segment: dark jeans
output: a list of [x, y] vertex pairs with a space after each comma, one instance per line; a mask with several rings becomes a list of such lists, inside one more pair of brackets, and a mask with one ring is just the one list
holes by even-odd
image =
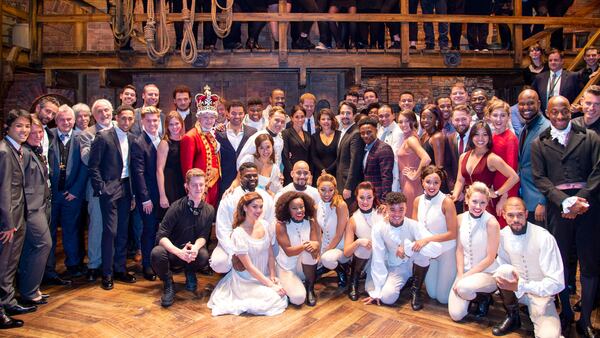
[[[462, 29], [463, 23], [451, 23], [449, 26], [450, 37], [453, 48], [460, 49], [460, 42], [462, 34]], [[447, 5], [447, 10], [448, 14], [465, 14], [465, 0], [457, 0], [455, 1], [450, 1]]]
[[[368, 45], [372, 48], [384, 48], [384, 24], [379, 22], [371, 23], [363, 22], [358, 24], [359, 36], [359, 42]], [[380, 13], [380, 10], [374, 9], [363, 9], [358, 11], [361, 13]]]
[[151, 257], [152, 267], [157, 275], [162, 281], [172, 276], [172, 270], [179, 267], [179, 268], [183, 267], [186, 272], [195, 272], [207, 265], [209, 257], [209, 255], [205, 245], [199, 249], [196, 260], [189, 263], [185, 262], [175, 255], [169, 252], [161, 245], [156, 245], [151, 252]]
[[[425, 14], [444, 14], [448, 14], [447, 5], [447, 0], [421, 0], [422, 11], [424, 15]], [[448, 23], [438, 23], [439, 45], [442, 48], [448, 47]], [[433, 27], [433, 23], [425, 22], [424, 25], [425, 39], [426, 45], [433, 46], [435, 45], [435, 36]]]

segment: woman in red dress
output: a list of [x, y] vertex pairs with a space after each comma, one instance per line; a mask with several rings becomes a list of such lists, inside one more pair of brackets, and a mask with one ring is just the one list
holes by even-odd
[[[492, 142], [493, 140], [492, 152], [501, 158], [516, 172], [518, 168], [518, 154], [519, 150], [518, 143], [518, 139], [514, 132], [509, 128], [510, 114], [510, 106], [505, 102], [498, 99], [493, 99], [488, 105], [486, 109], [487, 120], [490, 124], [493, 131]], [[493, 181], [493, 187], [500, 187], [506, 182], [507, 178], [497, 171]], [[514, 197], [518, 196], [519, 186], [517, 182], [508, 192], [508, 197]], [[506, 222], [499, 212], [497, 218], [502, 229], [506, 225]], [[498, 204], [498, 198], [493, 202]]]
[[216, 209], [218, 202], [218, 190], [221, 173], [220, 166], [220, 157], [219, 150], [220, 146], [213, 135], [213, 128], [218, 116], [217, 110], [217, 106], [219, 99], [218, 95], [211, 94], [209, 86], [205, 86], [205, 90], [204, 94], [196, 95], [196, 101], [198, 109], [197, 115], [198, 119], [194, 128], [187, 132], [182, 138], [180, 144], [181, 167], [184, 177], [189, 169], [196, 168], [203, 170], [206, 174], [206, 202], [210, 204]]
[[[497, 203], [489, 203], [487, 207], [487, 211], [494, 215], [501, 214], [502, 208], [508, 197], [508, 191], [519, 182], [519, 178], [515, 171], [500, 157], [491, 151], [493, 145], [491, 129], [486, 121], [477, 121], [471, 128], [468, 145], [472, 149], [462, 154], [459, 159], [460, 166], [457, 175], [457, 179], [453, 191], [452, 199], [457, 202], [462, 194], [473, 182], [480, 181], [490, 187], [492, 198], [500, 197]], [[496, 171], [508, 178], [500, 187], [494, 187], [494, 181]]]

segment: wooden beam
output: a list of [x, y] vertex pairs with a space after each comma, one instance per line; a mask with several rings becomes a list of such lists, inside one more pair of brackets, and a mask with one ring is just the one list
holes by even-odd
[[[409, 33], [409, 22], [402, 22], [400, 27], [401, 39], [401, 64], [408, 64], [410, 60]], [[400, 7], [402, 15], [409, 15], [408, 0], [400, 0]]]
[[[335, 14], [325, 13], [234, 13], [233, 20], [237, 22], [275, 21], [280, 22], [309, 22], [314, 21], [361, 22], [421, 22], [444, 23], [448, 22], [459, 23], [516, 24], [536, 24], [581, 27], [600, 27], [600, 22], [597, 18], [577, 17], [550, 17], [528, 16], [489, 16], [455, 15], [419, 14], [357, 14], [339, 13]], [[38, 21], [42, 23], [74, 23], [79, 21], [92, 22], [110, 22], [110, 16], [106, 14], [85, 14], [75, 15], [53, 14], [40, 15]], [[178, 13], [167, 14], [167, 20], [171, 22], [184, 20], [182, 15]], [[198, 13], [195, 17], [195, 21], [211, 21], [210, 14]], [[147, 21], [146, 14], [135, 14], [135, 22]]]
[[[287, 35], [288, 27], [288, 23], [279, 21], [278, 26], [278, 35], [279, 47], [278, 51], [279, 63], [281, 67], [287, 65], [288, 59], [288, 33]], [[287, 6], [287, 2], [284, 0], [279, 0], [278, 5], [278, 11], [277, 15], [281, 16], [286, 14]], [[234, 17], [235, 19], [235, 12]]]
[[354, 85], [360, 85], [362, 80], [362, 67], [360, 66], [355, 66], [354, 69]]
[[16, 8], [4, 3], [1, 4], [1, 9], [3, 13], [9, 16], [18, 18], [26, 21], [29, 20], [29, 14], [26, 12], [22, 10]]
[[30, 5], [29, 10], [29, 23], [30, 45], [30, 63], [37, 64], [41, 63], [42, 57], [41, 41], [42, 39], [41, 31], [39, 25], [38, 26], [39, 13], [43, 13], [42, 10], [43, 0], [30, 0], [29, 5]]
[[522, 45], [522, 49], [527, 49], [541, 40], [550, 35], [560, 28], [561, 27], [546, 27], [544, 30], [537, 33], [523, 41]]
[[573, 61], [566, 70], [573, 71], [576, 69], [583, 59], [585, 52], [586, 48], [587, 48], [594, 45], [600, 36], [600, 29], [598, 29], [588, 40], [585, 46], [580, 50], [578, 54]]
[[[74, 51], [85, 51], [87, 47], [87, 24], [84, 22], [78, 22], [74, 24], [73, 36], [74, 44]], [[80, 14], [84, 13], [82, 7], [75, 7], [75, 13]]]
[[598, 74], [594, 75], [596, 76], [590, 78], [590, 79], [583, 89], [572, 103], [580, 104], [579, 103], [585, 91], [591, 86], [599, 83], [600, 77], [600, 75]]
[[299, 88], [305, 88], [307, 85], [307, 71], [306, 67], [302, 66], [301, 66], [299, 70]]
[[45, 69], [45, 86], [48, 88], [71, 89], [77, 89], [79, 85], [77, 73], [73, 72], [66, 72], [58, 70], [52, 69]]
[[[513, 31], [513, 39], [514, 61], [515, 65], [520, 66], [522, 62], [523, 56], [523, 48], [522, 46], [523, 42], [522, 38], [523, 30], [523, 26], [520, 24], [515, 24]], [[514, 14], [516, 16], [522, 16], [522, 0], [513, 0]]]

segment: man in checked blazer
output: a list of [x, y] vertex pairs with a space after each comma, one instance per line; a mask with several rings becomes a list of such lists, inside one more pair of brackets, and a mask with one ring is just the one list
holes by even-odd
[[379, 200], [383, 200], [388, 192], [392, 191], [394, 160], [394, 153], [391, 147], [377, 138], [377, 122], [371, 118], [364, 118], [358, 124], [360, 136], [365, 144], [364, 151], [363, 166], [364, 180], [371, 182], [374, 186], [376, 191], [376, 195]]

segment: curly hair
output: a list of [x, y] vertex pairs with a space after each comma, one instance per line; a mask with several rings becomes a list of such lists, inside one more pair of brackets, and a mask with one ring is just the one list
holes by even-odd
[[262, 196], [256, 192], [248, 192], [240, 198], [234, 213], [234, 221], [232, 225], [234, 229], [244, 222], [246, 218], [246, 214], [243, 208], [249, 205], [256, 200], [263, 200]]
[[290, 202], [300, 197], [303, 200], [305, 209], [305, 219], [310, 219], [314, 217], [316, 213], [314, 206], [314, 202], [312, 198], [306, 194], [302, 192], [293, 191], [289, 191], [282, 194], [278, 199], [276, 203], [275, 210], [276, 217], [278, 221], [283, 222], [289, 222], [292, 218], [289, 210], [289, 206]]
[[398, 204], [407, 202], [407, 199], [405, 195], [401, 192], [388, 192], [385, 197], [385, 204], [390, 205]]

